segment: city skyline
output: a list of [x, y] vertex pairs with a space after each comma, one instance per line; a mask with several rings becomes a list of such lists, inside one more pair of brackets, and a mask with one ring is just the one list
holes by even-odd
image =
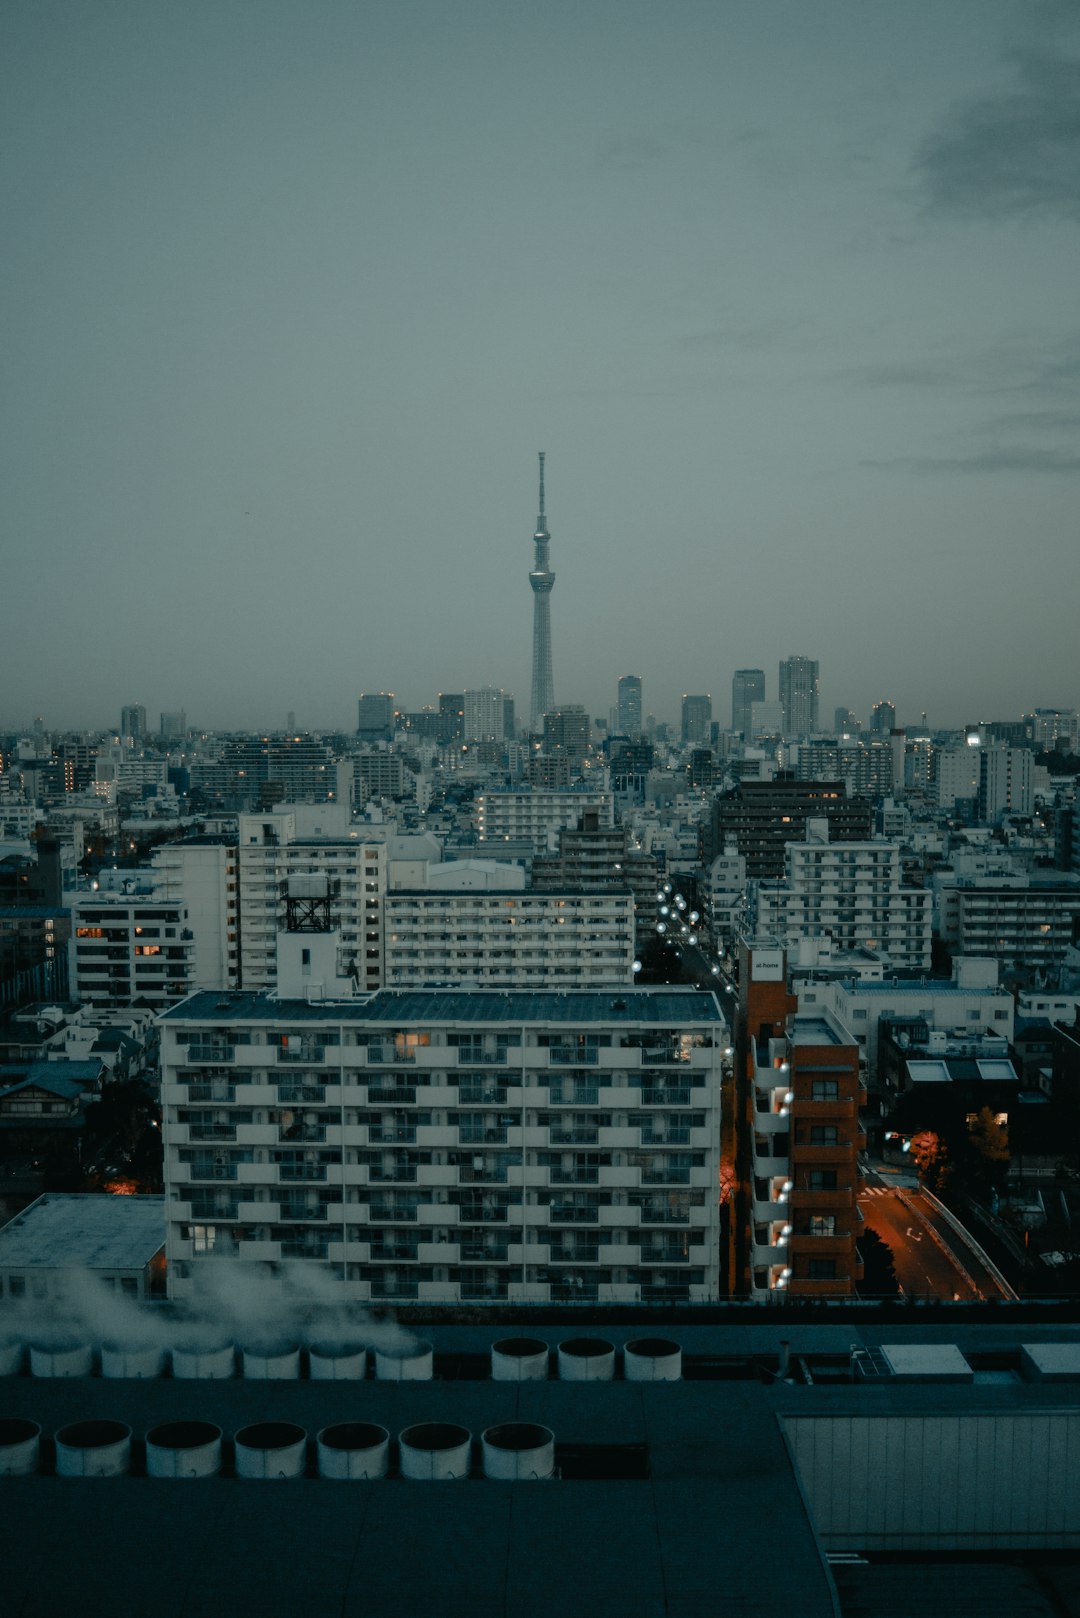
[[8, 226], [5, 461], [5, 724], [45, 713], [57, 729], [112, 721], [122, 702], [186, 711], [200, 727], [270, 727], [293, 709], [308, 727], [346, 727], [357, 692], [505, 687], [525, 709], [531, 681], [521, 541], [539, 443], [558, 466], [559, 607], [552, 636], [558, 698], [606, 714], [621, 670], [641, 670], [647, 710], [674, 720], [682, 691], [725, 693], [738, 667], [774, 669], [795, 648], [821, 662], [823, 712], [893, 700], [900, 720], [954, 725], [1077, 700], [1073, 594], [1079, 368], [1075, 7], [996, 0], [874, 8], [833, 0], [811, 10], [776, 0], [746, 10], [698, 3], [518, 14], [479, 0], [453, 16], [433, 4], [371, 12], [330, 1], [313, 20], [291, 3], [60, 12], [24, 7], [5, 19], [4, 95], [10, 129], [0, 186]]

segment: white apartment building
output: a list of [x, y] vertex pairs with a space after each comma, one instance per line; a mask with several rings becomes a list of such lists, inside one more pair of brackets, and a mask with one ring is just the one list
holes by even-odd
[[321, 873], [329, 879], [334, 913], [340, 927], [342, 944], [357, 962], [359, 988], [375, 991], [383, 982], [382, 904], [387, 885], [387, 829], [352, 824], [346, 804], [325, 803], [310, 805], [292, 805], [264, 814], [242, 814], [239, 818], [238, 867], [239, 987], [254, 991], [273, 987], [277, 980], [277, 940], [291, 880]]
[[610, 791], [578, 790], [511, 789], [484, 792], [476, 795], [474, 810], [476, 832], [480, 843], [508, 840], [529, 840], [535, 853], [556, 852], [559, 830], [576, 828], [582, 815], [588, 811], [597, 811], [602, 829], [614, 826], [614, 796]]
[[344, 1003], [292, 1001], [264, 995], [198, 993], [161, 1017], [169, 1279], [174, 1297], [188, 1296], [199, 1256], [224, 1251], [271, 1269], [290, 1259], [310, 1262], [345, 1280], [357, 1301], [712, 1301], [718, 1296], [720, 1095], [727, 1026], [715, 996], [687, 989], [619, 990], [612, 992], [391, 992]]
[[603, 984], [632, 984], [635, 928], [633, 892], [610, 888], [574, 889], [546, 892], [503, 887], [495, 890], [435, 891], [424, 889], [388, 892], [384, 901], [384, 965], [386, 986], [400, 988], [453, 981], [494, 988], [582, 988]]
[[954, 960], [953, 980], [848, 978], [800, 978], [797, 987], [800, 1014], [829, 1011], [854, 1034], [871, 1083], [876, 1076], [879, 1027], [881, 1020], [922, 1019], [932, 1029], [954, 1034], [990, 1032], [1012, 1040], [1014, 1021], [1014, 1002], [1011, 992], [999, 987], [997, 962], [980, 959]]
[[153, 893], [96, 892], [80, 894], [73, 902], [70, 974], [73, 995], [79, 1002], [123, 1008], [137, 1001], [162, 1009], [188, 994], [193, 986], [194, 941], [185, 904], [164, 900]]
[[843, 950], [864, 949], [884, 955], [895, 968], [924, 970], [931, 961], [932, 904], [930, 891], [902, 884], [899, 844], [881, 841], [829, 843], [827, 821], [808, 820], [805, 841], [788, 843], [785, 853], [785, 877], [779, 880], [759, 880], [752, 889], [757, 932], [789, 942], [805, 937], [827, 937]]
[[1032, 752], [1025, 748], [988, 747], [981, 750], [979, 760], [978, 805], [979, 819], [988, 824], [998, 824], [1006, 813], [1030, 817], [1034, 810], [1034, 761]]

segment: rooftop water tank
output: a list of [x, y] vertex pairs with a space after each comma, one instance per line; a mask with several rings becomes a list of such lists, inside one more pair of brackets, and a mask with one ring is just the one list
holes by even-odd
[[221, 1471], [222, 1448], [222, 1429], [213, 1423], [195, 1420], [161, 1423], [146, 1434], [146, 1455], [147, 1475], [152, 1478], [171, 1479], [197, 1479], [217, 1476]]
[[39, 1458], [41, 1428], [36, 1422], [20, 1418], [0, 1419], [0, 1477], [31, 1476], [37, 1469]]
[[92, 1373], [93, 1355], [91, 1345], [82, 1342], [70, 1341], [37, 1344], [31, 1343], [29, 1349], [31, 1374], [35, 1377], [71, 1378], [88, 1376]]
[[298, 1345], [291, 1343], [278, 1343], [243, 1347], [241, 1351], [243, 1375], [246, 1379], [256, 1379], [297, 1380], [300, 1375], [300, 1350]]
[[166, 1357], [164, 1348], [156, 1346], [124, 1344], [115, 1342], [103, 1342], [100, 1346], [102, 1376], [106, 1378], [128, 1378], [137, 1379], [156, 1378], [162, 1374]]
[[347, 1422], [326, 1427], [317, 1436], [318, 1469], [320, 1477], [333, 1480], [373, 1480], [385, 1477], [388, 1464], [390, 1435], [386, 1429], [376, 1424], [361, 1422]]
[[234, 1376], [235, 1364], [235, 1349], [233, 1344], [219, 1342], [195, 1346], [174, 1346], [172, 1352], [172, 1369], [174, 1377], [180, 1379], [226, 1379]]
[[397, 1348], [376, 1348], [375, 1355], [376, 1375], [378, 1379], [395, 1381], [416, 1380], [431, 1380], [433, 1376], [433, 1348], [431, 1342], [417, 1341], [407, 1347]]
[[0, 1376], [18, 1375], [22, 1368], [24, 1351], [21, 1342], [3, 1341], [0, 1345]]
[[682, 1350], [679, 1344], [671, 1340], [659, 1338], [640, 1338], [626, 1343], [624, 1347], [624, 1376], [627, 1381], [676, 1381], [682, 1378]]
[[606, 1340], [597, 1338], [574, 1338], [558, 1344], [558, 1372], [560, 1380], [610, 1381], [614, 1378], [615, 1358], [615, 1349], [613, 1344]]
[[494, 1343], [491, 1350], [491, 1379], [498, 1381], [519, 1381], [546, 1380], [549, 1368], [549, 1349], [547, 1344], [539, 1339], [524, 1337], [502, 1339]]
[[312, 1380], [361, 1380], [365, 1378], [367, 1369], [367, 1349], [354, 1344], [322, 1340], [309, 1345], [309, 1375]]
[[72, 1478], [101, 1478], [122, 1476], [128, 1471], [131, 1448], [131, 1428], [124, 1423], [111, 1420], [88, 1420], [71, 1424], [59, 1430], [55, 1436], [57, 1476]]
[[489, 1427], [482, 1436], [483, 1470], [486, 1478], [507, 1481], [544, 1480], [552, 1477], [555, 1465], [555, 1445], [553, 1432], [545, 1426], [523, 1422], [511, 1422]]
[[469, 1430], [455, 1424], [434, 1422], [414, 1425], [402, 1431], [399, 1436], [401, 1473], [404, 1478], [425, 1481], [447, 1481], [467, 1478], [470, 1469], [471, 1435]]
[[292, 1479], [303, 1477], [306, 1468], [307, 1436], [303, 1428], [289, 1422], [263, 1422], [248, 1426], [235, 1434], [235, 1456], [236, 1474], [239, 1478], [263, 1480]]

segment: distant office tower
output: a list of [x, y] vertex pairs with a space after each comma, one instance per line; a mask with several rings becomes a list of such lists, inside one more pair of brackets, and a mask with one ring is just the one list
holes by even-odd
[[123, 706], [121, 711], [120, 734], [121, 738], [129, 738], [134, 742], [140, 742], [145, 738], [147, 727], [147, 717], [145, 705], [140, 704], [132, 704]]
[[859, 730], [859, 722], [855, 714], [850, 708], [841, 706], [834, 709], [834, 731], [835, 735], [854, 734]]
[[503, 737], [508, 743], [516, 738], [516, 724], [515, 701], [512, 695], [503, 693]]
[[534, 596], [533, 651], [530, 708], [530, 729], [535, 734], [542, 730], [544, 715], [554, 706], [553, 675], [550, 618], [550, 596], [556, 577], [549, 564], [549, 549], [550, 537], [545, 518], [544, 464], [546, 454], [539, 452], [539, 511], [534, 539], [534, 565], [528, 577]]
[[642, 728], [642, 679], [636, 675], [624, 675], [618, 683], [617, 718], [618, 733], [633, 740], [641, 736]]
[[591, 738], [590, 719], [583, 705], [566, 704], [545, 714], [543, 725], [543, 740], [544, 752], [550, 754], [558, 753], [567, 756], [574, 770], [580, 767], [589, 751]]
[[187, 723], [186, 714], [184, 710], [170, 712], [161, 712], [160, 717], [160, 736], [164, 739], [181, 739], [187, 735]]
[[358, 700], [358, 723], [357, 734], [366, 741], [391, 740], [393, 735], [395, 698], [393, 693], [362, 693]]
[[783, 710], [785, 735], [794, 736], [810, 734], [818, 730], [819, 687], [818, 683], [819, 665], [817, 661], [804, 656], [794, 655], [779, 663], [779, 695]]
[[742, 669], [735, 671], [732, 682], [732, 729], [749, 738], [751, 723], [751, 703], [765, 701], [765, 671], [758, 669]]
[[464, 731], [464, 693], [440, 693], [438, 713], [438, 741], [442, 746], [462, 739]]
[[1029, 816], [1034, 812], [1033, 755], [1030, 750], [1001, 747], [979, 749], [978, 814], [980, 821], [996, 825], [1006, 813]]
[[682, 698], [681, 719], [681, 739], [684, 745], [699, 746], [707, 746], [709, 742], [712, 713], [711, 694], [690, 695], [684, 694]]
[[504, 734], [506, 694], [502, 689], [483, 687], [464, 691], [464, 738], [468, 741], [504, 741]]
[[871, 711], [870, 724], [871, 732], [876, 735], [886, 736], [895, 728], [896, 718], [896, 710], [895, 705], [884, 699], [874, 705]]

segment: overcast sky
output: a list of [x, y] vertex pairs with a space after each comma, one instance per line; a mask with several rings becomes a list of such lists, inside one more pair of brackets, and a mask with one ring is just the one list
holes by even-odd
[[502, 684], [528, 713], [537, 449], [547, 451], [555, 695], [606, 715], [620, 673], [641, 673], [647, 710], [674, 716], [681, 691], [709, 691], [726, 724], [733, 668], [761, 665], [775, 697], [778, 658], [800, 652], [820, 659], [823, 715], [891, 697], [902, 721], [954, 724], [1080, 700], [1080, 6], [999, 0], [398, 0], [8, 0], [0, 14], [0, 217], [4, 218], [0, 724], [116, 725], [122, 701], [185, 710], [202, 727], [354, 725], [357, 692], [391, 688], [410, 707], [469, 685]]

